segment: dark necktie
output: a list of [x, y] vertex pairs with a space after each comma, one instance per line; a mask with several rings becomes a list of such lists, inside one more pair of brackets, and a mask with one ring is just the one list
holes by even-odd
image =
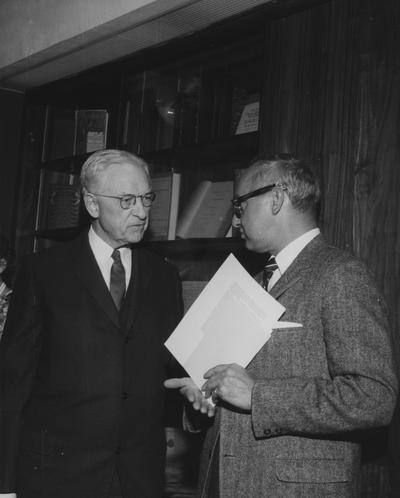
[[118, 310], [120, 310], [125, 293], [126, 289], [125, 270], [121, 261], [121, 258], [119, 250], [115, 249], [112, 254], [113, 263], [111, 268], [110, 277], [110, 292], [116, 306]]
[[274, 272], [278, 267], [274, 256], [270, 256], [264, 268], [263, 273], [263, 287], [266, 291], [268, 288], [268, 284]]

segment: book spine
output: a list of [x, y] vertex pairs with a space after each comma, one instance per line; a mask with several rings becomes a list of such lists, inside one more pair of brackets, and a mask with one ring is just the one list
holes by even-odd
[[176, 233], [176, 238], [186, 238], [187, 234], [191, 227], [194, 219], [197, 213], [201, 206], [204, 199], [212, 185], [212, 181], [202, 181], [198, 186], [195, 191], [192, 195], [190, 200], [178, 222]]
[[180, 191], [181, 175], [178, 173], [172, 173], [171, 186], [170, 212], [169, 216], [168, 237], [167, 235], [168, 240], [175, 240], [177, 224], [178, 212], [179, 207]]

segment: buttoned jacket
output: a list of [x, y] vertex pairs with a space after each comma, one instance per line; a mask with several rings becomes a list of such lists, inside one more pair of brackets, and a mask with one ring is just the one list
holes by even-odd
[[164, 416], [165, 390], [163, 386], [169, 357], [163, 343], [179, 321], [181, 310], [181, 293], [176, 271], [160, 257], [142, 248], [132, 248], [132, 275], [122, 310], [118, 313], [89, 245], [87, 233], [76, 240], [31, 256], [23, 266], [17, 279], [1, 346], [0, 492], [18, 491], [18, 498], [71, 498], [99, 498], [107, 496], [115, 466], [119, 471], [123, 490], [129, 497], [135, 493], [144, 498], [162, 497], [163, 487], [165, 445]]

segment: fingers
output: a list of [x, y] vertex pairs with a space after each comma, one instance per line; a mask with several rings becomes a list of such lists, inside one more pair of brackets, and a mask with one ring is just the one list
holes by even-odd
[[227, 367], [231, 366], [227, 364], [220, 364], [222, 365], [218, 365], [210, 369], [205, 373], [203, 377], [207, 379], [214, 375], [218, 374], [224, 371]]
[[201, 413], [206, 414], [207, 414], [208, 417], [210, 417], [214, 416], [215, 412], [215, 404], [209, 399], [207, 399], [203, 397], [202, 400], [202, 404], [200, 408]]
[[164, 386], [169, 389], [180, 389], [188, 384], [188, 378], [172, 378], [164, 381]]
[[214, 416], [215, 410], [215, 406], [210, 400], [206, 399], [202, 392], [198, 388], [194, 382], [190, 377], [185, 377], [183, 378], [177, 378], [167, 379], [164, 383], [164, 387], [171, 389], [179, 389], [181, 394], [190, 402], [194, 410], [199, 411], [204, 414], [206, 414], [210, 417]]
[[207, 371], [204, 377], [207, 379], [201, 388], [206, 398], [211, 397], [214, 402], [223, 401], [231, 404], [239, 408], [251, 410], [251, 395], [254, 384], [254, 380], [244, 368], [236, 364], [230, 364], [228, 365], [219, 365]]
[[202, 392], [197, 388], [195, 390], [188, 388], [186, 389], [182, 389], [181, 392], [191, 403], [194, 410], [199, 411], [204, 414], [206, 414], [210, 417], [214, 416], [215, 411], [215, 407], [211, 400], [205, 398]]
[[[223, 365], [218, 365], [210, 369], [204, 374], [204, 378], [208, 380], [204, 383], [202, 387], [202, 391], [204, 391], [206, 398], [213, 395], [213, 393], [215, 398], [219, 395], [214, 391], [217, 389], [221, 389], [223, 385], [225, 379], [230, 373], [232, 365], [228, 364], [221, 364]], [[221, 396], [220, 392], [219, 396]]]

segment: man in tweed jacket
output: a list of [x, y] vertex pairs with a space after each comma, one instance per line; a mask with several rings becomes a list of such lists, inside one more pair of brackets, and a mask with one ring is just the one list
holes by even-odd
[[[297, 160], [277, 158], [272, 160], [258, 160], [249, 167], [240, 180], [234, 202], [235, 212], [234, 221], [239, 227], [247, 248], [256, 252], [264, 252], [275, 256], [277, 265], [266, 290], [286, 308], [281, 320], [302, 326], [274, 330], [270, 338], [246, 369], [236, 365], [219, 365], [205, 373], [205, 396], [212, 395], [217, 402], [214, 419], [207, 432], [201, 464], [199, 494], [203, 498], [287, 498], [358, 497], [357, 481], [360, 465], [360, 442], [366, 438], [370, 429], [388, 424], [392, 416], [396, 398], [397, 386], [388, 321], [384, 303], [365, 266], [350, 254], [327, 244], [317, 228], [315, 211], [320, 195], [317, 181], [304, 164]], [[184, 380], [169, 380], [166, 386], [187, 390]], [[196, 399], [194, 407], [206, 411], [205, 406]]]

